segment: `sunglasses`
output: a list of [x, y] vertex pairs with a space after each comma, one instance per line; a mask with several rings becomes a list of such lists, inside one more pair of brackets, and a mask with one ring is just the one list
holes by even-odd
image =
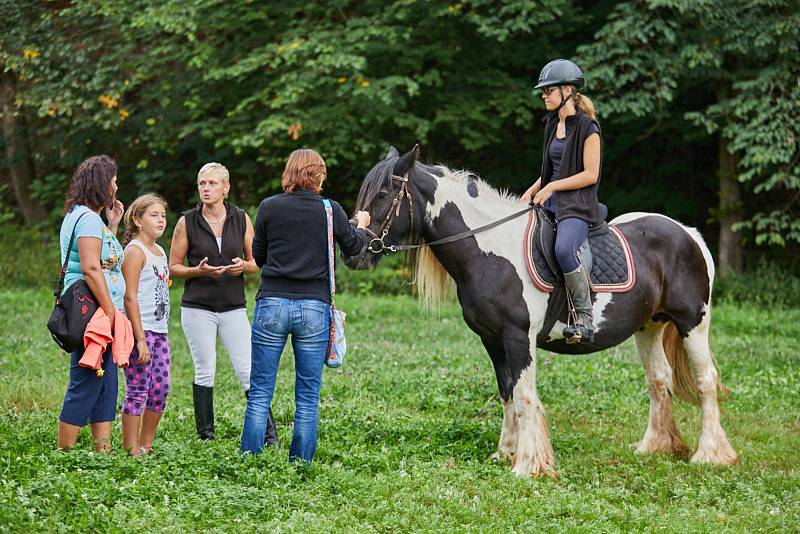
[[542, 94], [546, 96], [548, 96], [554, 91], [559, 88], [557, 87], [559, 86], [550, 86], [542, 89]]

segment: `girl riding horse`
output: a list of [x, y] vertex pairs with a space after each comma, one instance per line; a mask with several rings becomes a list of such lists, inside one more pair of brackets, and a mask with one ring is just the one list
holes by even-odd
[[544, 137], [542, 175], [523, 195], [522, 199], [545, 208], [556, 223], [555, 256], [564, 274], [565, 283], [571, 297], [576, 317], [575, 323], [567, 326], [562, 332], [567, 343], [592, 342], [594, 334], [593, 319], [588, 275], [578, 256], [578, 250], [587, 238], [590, 228], [603, 222], [606, 212], [598, 202], [597, 192], [601, 175], [601, 145], [600, 130], [591, 101], [579, 92], [584, 83], [584, 76], [580, 68], [570, 60], [558, 59], [547, 64], [541, 71], [536, 89], [541, 89], [545, 108], [552, 113], [547, 115]]
[[710, 252], [699, 233], [665, 216], [648, 213], [628, 213], [610, 222], [626, 238], [635, 262], [636, 282], [627, 292], [599, 293], [593, 304], [595, 330], [593, 343], [566, 344], [558, 327], [540, 339], [550, 295], [536, 287], [528, 273], [525, 250], [526, 223], [518, 217], [520, 199], [499, 193], [470, 173], [419, 163], [416, 148], [401, 157], [393, 147], [385, 159], [374, 165], [362, 184], [356, 209], [370, 211], [373, 219], [366, 232], [374, 238], [355, 256], [342, 255], [350, 268], [368, 269], [376, 265], [384, 252], [420, 246], [416, 284], [423, 298], [442, 294], [445, 281], [453, 279], [466, 323], [479, 336], [493, 363], [504, 414], [497, 455], [510, 461], [515, 475], [555, 475], [555, 462], [543, 406], [538, 396], [536, 378], [536, 346], [555, 352], [573, 354], [600, 351], [619, 344], [633, 335], [645, 370], [650, 398], [649, 422], [636, 451], [642, 453], [669, 453], [683, 456], [688, 450], [675, 423], [672, 408], [673, 393], [701, 406], [702, 427], [693, 463], [735, 464], [737, 457], [721, 426], [717, 392], [723, 390], [710, 348], [711, 301], [714, 267]]

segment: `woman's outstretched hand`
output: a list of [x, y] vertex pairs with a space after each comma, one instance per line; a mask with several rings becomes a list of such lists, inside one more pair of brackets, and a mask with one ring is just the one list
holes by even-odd
[[371, 223], [371, 218], [369, 212], [365, 211], [358, 211], [356, 214], [355, 219], [357, 223], [357, 227], [362, 229], [366, 229]]

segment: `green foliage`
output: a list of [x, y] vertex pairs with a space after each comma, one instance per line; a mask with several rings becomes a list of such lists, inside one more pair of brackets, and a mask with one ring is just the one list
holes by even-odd
[[[301, 145], [319, 148], [332, 172], [328, 184], [333, 194], [353, 196], [362, 176], [392, 143], [406, 148], [419, 140], [426, 144], [426, 154], [475, 163], [487, 158], [498, 144], [511, 143], [533, 121], [530, 78], [553, 50], [549, 45], [559, 33], [552, 21], [578, 21], [568, 0], [484, 2], [387, 2], [269, 3], [201, 1], [77, 1], [66, 6], [17, 0], [3, 4], [15, 31], [0, 38], [0, 66], [18, 74], [19, 109], [38, 118], [34, 143], [41, 183], [36, 194], [51, 207], [60, 203], [71, 169], [89, 153], [108, 151], [121, 161], [120, 185], [123, 198], [154, 187], [174, 205], [184, 206], [193, 193], [193, 173], [207, 160], [222, 160], [232, 171], [234, 193], [247, 205], [256, 205], [263, 195], [279, 191], [279, 178], [287, 153]], [[531, 178], [524, 158], [504, 160], [499, 177], [520, 185]]]
[[[683, 119], [723, 138], [727, 148], [736, 158], [739, 169], [738, 179], [753, 197], [758, 209], [749, 210], [737, 228], [749, 231], [757, 244], [782, 245], [788, 242], [800, 242], [800, 173], [798, 141], [800, 130], [796, 115], [800, 102], [800, 13], [794, 0], [752, 2], [744, 0], [705, 0], [693, 2], [678, 0], [649, 0], [622, 3], [616, 6], [605, 24], [596, 35], [596, 42], [578, 47], [578, 54], [589, 68], [592, 91], [598, 94], [601, 108], [610, 115], [653, 118], [654, 127], [662, 127], [662, 123]], [[705, 99], [688, 106], [696, 94], [707, 95]]]
[[766, 308], [789, 308], [796, 307], [800, 301], [800, 270], [788, 270], [762, 258], [754, 268], [744, 273], [732, 273], [728, 276], [716, 280], [714, 287], [714, 301], [735, 304], [745, 303]]
[[[546, 407], [559, 479], [517, 479], [506, 465], [489, 461], [498, 441], [502, 413], [492, 366], [478, 338], [466, 328], [458, 308], [450, 305], [435, 320], [421, 313], [409, 297], [342, 296], [338, 304], [348, 312], [349, 358], [343, 371], [325, 371], [320, 410], [320, 443], [312, 470], [294, 470], [287, 461], [293, 411], [294, 361], [289, 348], [281, 361], [273, 407], [284, 448], [243, 460], [238, 453], [245, 399], [224, 354], [220, 354], [215, 392], [217, 439], [210, 443], [195, 439], [191, 400], [192, 364], [177, 312], [171, 316], [172, 386], [152, 457], [133, 460], [120, 451], [121, 433], [118, 421], [113, 427], [113, 454], [92, 454], [88, 430], [84, 430], [75, 451], [57, 452], [55, 420], [63, 398], [69, 363], [47, 335], [43, 323], [51, 303], [46, 290], [0, 292], [0, 530], [15, 532], [68, 531], [301, 531], [305, 532], [434, 531], [538, 532], [542, 531], [793, 532], [800, 526], [800, 470], [797, 425], [800, 390], [796, 344], [800, 314], [797, 310], [780, 311], [727, 305], [714, 306], [713, 344], [723, 383], [734, 391], [721, 421], [740, 457], [739, 465], [727, 468], [701, 467], [673, 457], [636, 455], [630, 446], [644, 435], [648, 411], [644, 375], [632, 341], [598, 355], [579, 357], [538, 352], [538, 390]], [[700, 426], [700, 409], [675, 401], [676, 421], [689, 446], [695, 448]], [[177, 310], [179, 294], [173, 291], [173, 309]]]
[[[531, 88], [542, 65], [555, 57], [575, 57], [588, 73], [587, 95], [596, 97], [605, 143], [601, 197], [614, 215], [626, 211], [657, 211], [672, 215], [711, 236], [717, 213], [717, 138], [735, 153], [750, 212], [743, 215], [738, 226], [755, 244], [782, 245], [800, 240], [800, 167], [797, 163], [798, 51], [800, 16], [792, 0], [748, 2], [657, 0], [586, 4], [570, 0], [434, 1], [237, 2], [164, 0], [43, 2], [8, 0], [0, 4], [5, 31], [0, 34], [0, 70], [14, 74], [17, 112], [26, 116], [37, 176], [32, 194], [57, 216], [73, 168], [88, 155], [108, 152], [120, 162], [120, 197], [127, 203], [143, 191], [156, 190], [179, 212], [195, 202], [195, 173], [205, 161], [222, 161], [232, 172], [232, 194], [244, 207], [256, 206], [263, 196], [277, 192], [286, 154], [301, 145], [318, 148], [329, 164], [326, 192], [350, 208], [362, 176], [394, 144], [403, 150], [421, 140], [425, 159], [475, 170], [495, 185], [521, 191], [536, 178], [541, 161], [541, 101]], [[0, 203], [14, 207], [13, 193], [8, 189], [0, 191]], [[8, 181], [0, 165], [0, 182]]]
[[0, 288], [7, 290], [14, 288], [54, 288], [53, 282], [58, 280], [59, 272], [61, 266], [58, 239], [58, 227], [36, 228], [22, 227], [9, 222], [1, 222], [0, 227], [0, 249], [6, 251], [0, 262]]

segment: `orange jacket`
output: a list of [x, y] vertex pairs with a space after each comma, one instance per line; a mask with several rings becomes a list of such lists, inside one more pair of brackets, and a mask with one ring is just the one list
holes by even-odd
[[120, 311], [115, 309], [114, 324], [114, 331], [112, 335], [109, 319], [102, 308], [98, 308], [88, 324], [84, 336], [84, 344], [85, 350], [78, 365], [94, 369], [100, 369], [103, 355], [110, 341], [112, 348], [113, 361], [120, 367], [126, 367], [129, 362], [129, 357], [134, 345], [134, 341], [131, 322]]

